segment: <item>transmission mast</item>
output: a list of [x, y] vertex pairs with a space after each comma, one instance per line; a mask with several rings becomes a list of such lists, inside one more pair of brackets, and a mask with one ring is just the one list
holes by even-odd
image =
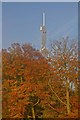
[[40, 28], [41, 33], [42, 31], [42, 35], [41, 46], [41, 51], [46, 48], [46, 33], [45, 20], [45, 13], [43, 13], [42, 18], [42, 26]]

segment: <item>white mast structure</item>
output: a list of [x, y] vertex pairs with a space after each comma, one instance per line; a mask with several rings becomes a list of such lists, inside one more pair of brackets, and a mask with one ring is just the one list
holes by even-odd
[[42, 36], [41, 47], [41, 51], [46, 48], [46, 33], [45, 20], [45, 13], [43, 13], [42, 18], [42, 26], [40, 28], [41, 33], [42, 31]]

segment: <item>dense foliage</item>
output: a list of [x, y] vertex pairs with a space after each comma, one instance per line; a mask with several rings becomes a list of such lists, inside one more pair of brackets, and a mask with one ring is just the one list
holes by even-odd
[[33, 120], [35, 120], [35, 118], [78, 118], [78, 67], [78, 58], [77, 47], [75, 43], [72, 43], [71, 46], [68, 45], [66, 40], [61, 41], [61, 42], [57, 41], [56, 43], [51, 45], [52, 53], [53, 56], [47, 59], [44, 57], [42, 55], [39, 51], [34, 49], [31, 45], [27, 44], [22, 45], [22, 47], [19, 43], [15, 43], [11, 45], [12, 46], [7, 49], [3, 49], [2, 52], [2, 63], [3, 67], [2, 71], [3, 89], [2, 87], [3, 97], [2, 95], [3, 100], [2, 104], [3, 108], [2, 114], [4, 119], [5, 118], [33, 118]]

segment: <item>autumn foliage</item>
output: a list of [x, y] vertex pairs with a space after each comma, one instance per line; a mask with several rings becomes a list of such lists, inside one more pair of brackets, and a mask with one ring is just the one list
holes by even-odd
[[38, 50], [34, 49], [31, 45], [27, 44], [22, 45], [22, 47], [19, 43], [15, 43], [11, 45], [12, 46], [7, 49], [3, 49], [2, 52], [2, 67], [3, 65], [2, 74], [3, 72], [2, 77], [3, 82], [2, 87], [3, 92], [2, 99], [3, 97], [2, 108], [3, 106], [2, 114], [3, 118], [31, 118], [34, 120], [37, 118], [78, 118], [78, 67], [78, 58], [77, 47], [75, 43], [72, 44], [70, 48], [67, 45], [67, 41], [65, 40], [61, 42], [57, 42], [53, 45], [52, 43], [51, 47], [53, 56], [47, 59], [44, 57], [42, 55]]

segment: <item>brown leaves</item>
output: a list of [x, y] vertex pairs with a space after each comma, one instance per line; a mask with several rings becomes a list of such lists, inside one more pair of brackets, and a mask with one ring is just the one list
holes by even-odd
[[[77, 60], [76, 56], [73, 55], [71, 51], [69, 51], [65, 41], [63, 45], [59, 42], [58, 41], [54, 49], [55, 53], [53, 58], [49, 58], [49, 61], [42, 57], [41, 53], [33, 48], [28, 44], [21, 46], [17, 43], [12, 45], [8, 50], [3, 50], [3, 56], [2, 54], [3, 60], [3, 109], [6, 105], [6, 107], [3, 111], [3, 117], [20, 118], [24, 118], [25, 106], [32, 105], [31, 101], [29, 99], [30, 96], [37, 96], [40, 102], [37, 103], [39, 104], [45, 107], [44, 114], [46, 110], [47, 112], [45, 116], [46, 116], [50, 115], [58, 117], [60, 116], [62, 117], [66, 117], [66, 105], [63, 105], [63, 103], [66, 103], [66, 80], [68, 79], [70, 84], [70, 82], [75, 82], [77, 85], [78, 73], [77, 64]], [[71, 88], [69, 88], [70, 96], [70, 103], [72, 108], [71, 111], [71, 116], [67, 116], [69, 117], [76, 116], [77, 114], [73, 115], [74, 111], [76, 112], [78, 112], [74, 109], [79, 107], [77, 107], [77, 98], [75, 95], [74, 91], [71, 90]], [[50, 82], [51, 87], [50, 89], [49, 83]], [[50, 104], [51, 106], [51, 107], [49, 106]], [[65, 50], [65, 54], [64, 52]], [[53, 110], [52, 108], [53, 106]]]

